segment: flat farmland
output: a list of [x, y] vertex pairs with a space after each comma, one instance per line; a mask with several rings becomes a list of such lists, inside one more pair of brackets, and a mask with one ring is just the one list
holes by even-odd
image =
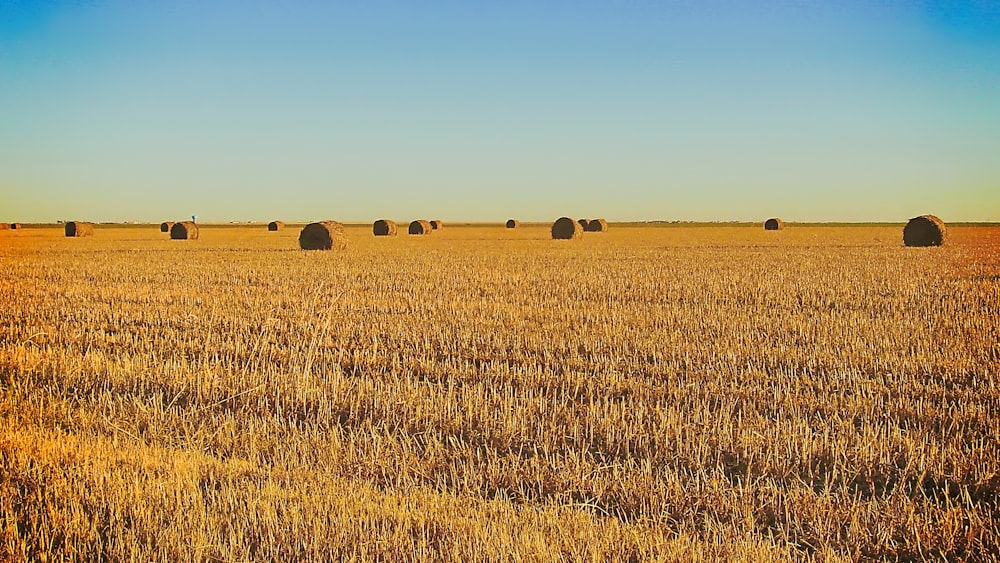
[[756, 226], [623, 226], [569, 241], [551, 241], [548, 225], [447, 225], [429, 236], [372, 237], [370, 225], [347, 225], [347, 251], [300, 251], [297, 224], [269, 233], [264, 226], [202, 226], [199, 240], [172, 241], [155, 226], [97, 226], [93, 236], [71, 240], [55, 227], [0, 232], [0, 559], [5, 560], [576, 560], [979, 560], [1000, 557], [1000, 227], [952, 226], [944, 247], [905, 248], [899, 226], [789, 226], [773, 233]]

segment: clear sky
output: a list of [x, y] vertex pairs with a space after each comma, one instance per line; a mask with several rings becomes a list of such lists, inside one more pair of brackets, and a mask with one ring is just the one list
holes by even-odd
[[775, 215], [791, 221], [900, 221], [929, 212], [949, 221], [1000, 221], [1000, 1], [835, 0], [401, 1], [334, 1], [0, 0], [0, 221], [156, 221], [196, 216], [206, 222], [441, 218], [445, 221], [551, 220], [561, 215], [627, 220], [760, 220]]

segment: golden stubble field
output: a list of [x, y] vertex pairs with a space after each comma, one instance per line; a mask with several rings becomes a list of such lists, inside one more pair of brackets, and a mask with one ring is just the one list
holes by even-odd
[[1000, 227], [952, 227], [944, 248], [904, 248], [900, 227], [794, 226], [775, 233], [755, 227], [625, 227], [571, 241], [550, 241], [547, 226], [448, 226], [428, 237], [374, 238], [368, 226], [349, 226], [346, 252], [304, 252], [297, 248], [298, 225], [270, 234], [263, 226], [203, 227], [199, 241], [171, 241], [155, 227], [98, 227], [93, 237], [67, 240], [58, 228], [0, 232], [0, 560], [516, 560], [980, 560], [1000, 557]]

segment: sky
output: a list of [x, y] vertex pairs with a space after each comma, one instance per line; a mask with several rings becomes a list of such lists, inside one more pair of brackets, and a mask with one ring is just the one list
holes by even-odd
[[435, 218], [447, 221], [550, 221], [562, 215], [625, 220], [756, 221], [775, 216], [791, 221], [902, 221], [928, 212], [952, 221], [1000, 221], [1000, 0], [778, 0], [374, 1], [0, 0], [0, 221], [43, 222], [70, 220], [159, 222], [197, 215], [200, 222], [410, 219]]

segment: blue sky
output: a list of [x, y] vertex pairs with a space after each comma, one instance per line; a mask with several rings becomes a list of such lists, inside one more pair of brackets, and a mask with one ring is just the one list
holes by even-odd
[[1000, 221], [1000, 1], [809, 1], [407, 2], [248, 2], [0, 0], [0, 220], [25, 222], [63, 219], [162, 221], [196, 214], [203, 222], [284, 219], [362, 221], [431, 217], [451, 221], [551, 220], [561, 215], [605, 217], [610, 220], [760, 220], [773, 215], [793, 221], [898, 221], [933, 212], [947, 221]]

